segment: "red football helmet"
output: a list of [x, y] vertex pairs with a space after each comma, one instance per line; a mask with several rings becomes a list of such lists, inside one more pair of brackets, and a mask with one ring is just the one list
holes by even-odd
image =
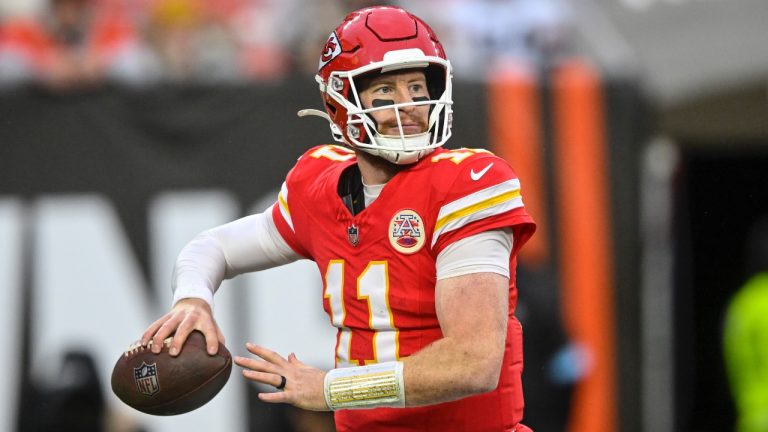
[[[400, 8], [380, 6], [362, 9], [349, 14], [328, 38], [320, 58], [319, 69], [316, 79], [319, 84], [326, 110], [325, 114], [317, 110], [303, 110], [300, 115], [315, 114], [328, 118], [335, 139], [397, 164], [411, 164], [446, 142], [451, 135], [452, 111], [451, 67], [440, 44], [431, 28], [419, 18]], [[355, 79], [365, 74], [389, 72], [402, 69], [418, 69], [424, 71], [430, 98], [395, 104], [366, 108], [362, 106]], [[406, 135], [398, 121], [399, 135], [383, 135], [378, 132], [376, 123], [368, 113], [380, 110], [394, 110], [398, 118], [400, 108], [418, 105], [429, 105], [428, 130], [423, 133]]]

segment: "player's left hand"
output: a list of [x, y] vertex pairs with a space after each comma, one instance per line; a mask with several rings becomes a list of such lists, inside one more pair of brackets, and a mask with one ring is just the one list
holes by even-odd
[[280, 391], [268, 393], [260, 393], [258, 396], [261, 401], [273, 403], [288, 403], [303, 409], [317, 411], [329, 411], [324, 395], [324, 384], [325, 372], [304, 364], [292, 352], [286, 359], [275, 352], [260, 346], [250, 343], [246, 343], [247, 350], [259, 358], [251, 358], [236, 356], [234, 360], [236, 364], [242, 367], [244, 377], [252, 381], [278, 388], [282, 380], [281, 376], [285, 377], [285, 387]]

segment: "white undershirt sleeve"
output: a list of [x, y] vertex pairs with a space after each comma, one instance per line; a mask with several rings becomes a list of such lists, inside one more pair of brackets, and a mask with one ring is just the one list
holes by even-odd
[[454, 242], [441, 251], [437, 258], [436, 267], [436, 276], [438, 280], [475, 273], [488, 272], [495, 273], [509, 277], [509, 262], [513, 244], [513, 235], [510, 229], [497, 229], [479, 233]]
[[292, 250], [279, 233], [273, 221], [271, 207], [262, 213], [248, 216], [203, 232], [191, 240], [179, 253], [172, 275], [173, 304], [184, 298], [201, 298], [213, 306], [213, 296], [222, 281], [243, 273], [271, 268], [303, 258]]

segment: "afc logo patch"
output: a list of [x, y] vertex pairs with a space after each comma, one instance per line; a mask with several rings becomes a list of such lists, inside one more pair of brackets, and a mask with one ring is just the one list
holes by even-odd
[[322, 69], [323, 67], [339, 55], [342, 51], [341, 45], [335, 32], [332, 32], [329, 37], [323, 48], [321, 56], [319, 61], [318, 70]]
[[407, 209], [398, 211], [393, 217], [389, 225], [389, 236], [390, 244], [399, 252], [406, 254], [412, 254], [417, 252], [425, 245], [425, 234], [423, 228], [423, 221], [419, 214], [412, 210]]
[[141, 393], [148, 396], [152, 396], [160, 391], [159, 381], [157, 377], [157, 372], [156, 363], [149, 365], [143, 362], [138, 368], [134, 368], [134, 376], [138, 390]]

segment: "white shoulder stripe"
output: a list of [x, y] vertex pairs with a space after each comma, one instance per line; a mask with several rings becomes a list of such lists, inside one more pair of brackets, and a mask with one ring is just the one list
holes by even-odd
[[288, 204], [288, 190], [286, 182], [282, 182], [281, 190], [278, 196], [279, 207], [281, 214], [291, 229], [291, 230], [295, 232], [290, 214], [290, 210]]
[[518, 179], [511, 179], [466, 196], [445, 205], [440, 209], [434, 231], [431, 246], [435, 245], [440, 235], [460, 228], [470, 223], [508, 211], [523, 206], [522, 198], [520, 192], [520, 183]]

